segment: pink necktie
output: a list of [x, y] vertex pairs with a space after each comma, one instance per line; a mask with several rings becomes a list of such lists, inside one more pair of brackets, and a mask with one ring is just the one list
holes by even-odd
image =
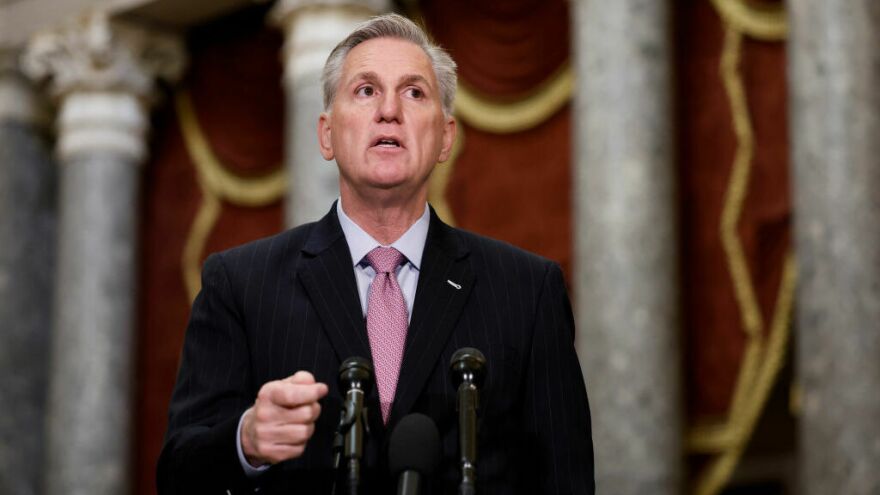
[[393, 401], [402, 360], [408, 324], [407, 308], [395, 271], [405, 257], [394, 248], [378, 247], [366, 255], [366, 259], [376, 272], [370, 288], [367, 307], [367, 326], [383, 421], [387, 423]]

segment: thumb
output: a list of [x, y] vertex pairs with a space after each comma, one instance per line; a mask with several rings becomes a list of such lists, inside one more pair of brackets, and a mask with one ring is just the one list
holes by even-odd
[[298, 371], [293, 375], [284, 379], [283, 381], [294, 384], [300, 384], [305, 385], [310, 384], [314, 384], [315, 382], [314, 376], [308, 371], [300, 370], [302, 371]]
[[314, 376], [308, 371], [301, 370], [291, 376], [284, 379], [284, 382], [296, 385], [314, 385], [316, 388], [317, 399], [320, 399], [326, 396], [329, 391], [329, 387], [324, 383], [316, 382]]

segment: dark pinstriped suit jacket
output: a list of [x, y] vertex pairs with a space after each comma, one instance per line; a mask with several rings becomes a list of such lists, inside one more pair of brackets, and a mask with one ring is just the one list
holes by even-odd
[[[371, 357], [350, 254], [334, 209], [321, 220], [208, 257], [204, 267], [201, 293], [194, 302], [169, 413], [169, 426], [158, 469], [159, 493], [198, 493], [251, 492], [258, 486], [261, 493], [328, 493], [332, 478], [331, 441], [343, 401], [335, 380], [340, 361], [352, 356]], [[368, 399], [370, 432], [365, 445], [365, 488], [361, 493], [394, 494], [394, 481], [386, 471], [387, 440], [396, 423], [409, 412], [421, 412], [433, 418], [441, 433], [443, 463], [425, 493], [455, 493], [459, 477], [456, 396], [447, 369], [453, 351], [468, 345], [482, 350], [489, 364], [480, 399], [478, 494], [594, 493], [590, 415], [581, 370], [573, 347], [574, 325], [559, 265], [507, 244], [449, 227], [432, 213], [395, 401], [387, 427], [382, 425], [375, 388]], [[241, 413], [251, 405], [262, 383], [291, 375], [298, 370], [308, 370], [331, 388], [312, 438], [302, 458], [278, 464], [253, 482], [247, 479], [238, 461], [234, 437]]]

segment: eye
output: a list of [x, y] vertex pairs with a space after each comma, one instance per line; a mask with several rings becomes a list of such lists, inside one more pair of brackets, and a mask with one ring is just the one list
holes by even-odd
[[367, 85], [357, 88], [355, 94], [359, 96], [368, 96], [366, 97], [373, 96], [375, 93], [375, 89], [371, 86]]
[[424, 97], [424, 93], [420, 88], [416, 87], [411, 87], [407, 88], [406, 93], [411, 97], [416, 99], [420, 99]]

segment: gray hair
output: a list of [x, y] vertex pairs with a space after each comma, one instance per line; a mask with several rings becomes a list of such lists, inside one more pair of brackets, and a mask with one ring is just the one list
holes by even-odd
[[337, 45], [330, 54], [324, 66], [321, 79], [322, 85], [324, 110], [329, 111], [335, 97], [340, 81], [343, 63], [349, 52], [358, 45], [369, 40], [379, 38], [396, 38], [412, 42], [421, 48], [429, 58], [440, 88], [441, 102], [446, 117], [452, 114], [455, 94], [457, 85], [456, 64], [448, 53], [438, 45], [432, 42], [423, 29], [406, 17], [396, 14], [386, 14], [374, 17], [358, 25], [353, 32]]

